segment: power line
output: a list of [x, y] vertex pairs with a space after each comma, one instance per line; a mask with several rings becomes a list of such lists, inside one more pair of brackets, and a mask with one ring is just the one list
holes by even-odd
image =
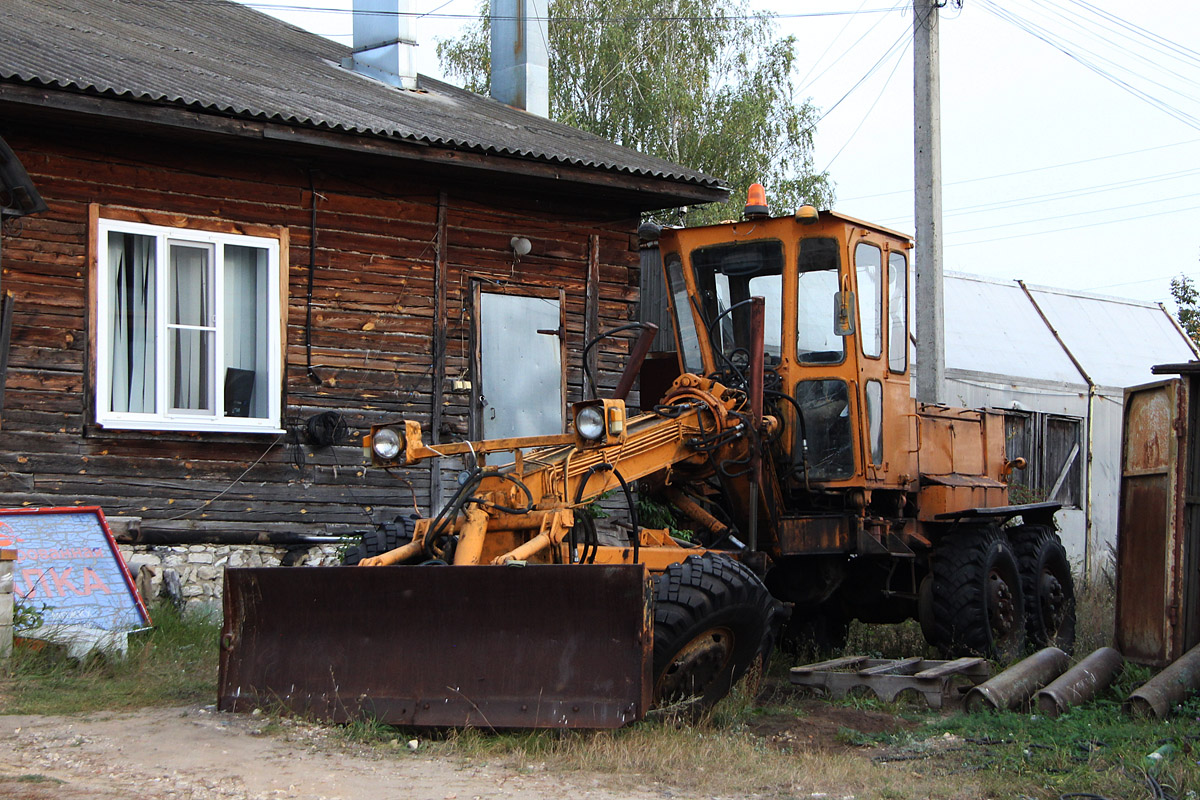
[[[1197, 192], [1165, 198], [1161, 198], [1135, 203], [1128, 203], [1120, 206], [1054, 215], [1053, 219], [1062, 219], [1118, 211], [1177, 200], [1190, 199], [1199, 196]], [[1037, 219], [1011, 222], [954, 231], [946, 231], [946, 236], [952, 236], [1023, 225], [1037, 224], [1047, 221], [1045, 217]]]
[[1113, 225], [1143, 219], [1191, 211], [1200, 210], [1200, 206], [1189, 206], [1191, 207], [1150, 213], [1132, 217], [1125, 217], [1119, 220], [1092, 223], [1049, 230], [994, 238], [969, 242], [963, 242], [951, 244], [947, 242], [946, 247], [961, 247], [1019, 238], [1024, 238], [1083, 229], [1107, 225]]
[[[1132, 179], [1076, 189], [1011, 199], [955, 208], [955, 210], [943, 213], [943, 217], [952, 217], [1006, 210], [1012, 208], [1024, 207], [1108, 192], [1127, 189], [1200, 175], [1200, 167], [1181, 172], [1170, 172], [1144, 178]], [[907, 215], [879, 220], [881, 224], [887, 225], [907, 219]]]
[[[944, 183], [945, 187], [994, 180], [1039, 172], [1075, 166], [1150, 152], [1200, 143], [1200, 139], [1193, 139], [1166, 145], [1161, 145], [1113, 154], [1040, 167], [1031, 168], [1004, 173], [996, 175], [958, 180]], [[903, 189], [886, 192], [846, 198], [843, 202], [878, 198], [912, 193], [913, 189]]]
[[851, 134], [846, 138], [842, 145], [820, 173], [827, 173], [833, 164], [855, 137], [869, 118], [883, 96], [895, 75], [896, 71], [911, 47], [912, 41], [906, 36], [905, 46], [896, 53], [896, 62], [875, 99], [867, 110], [862, 119]]
[[[1049, 45], [1096, 74], [1191, 127], [1200, 129], [1200, 117], [1174, 105], [1105, 68], [1104, 64], [1109, 64], [1117, 69], [1131, 74], [1134, 80], [1140, 80], [1165, 89], [1191, 100], [1191, 96], [1149, 78], [1136, 71], [1125, 68], [1104, 55], [1092, 52], [1060, 34], [1055, 33], [1024, 17], [1019, 16], [1009, 8], [1001, 8], [992, 0], [978, 0], [978, 6]], [[1161, 53], [1163, 48], [1151, 45], [1155, 51]]]
[[[788, 13], [765, 13], [730, 15], [662, 15], [603, 17], [604, 22], [647, 22], [656, 21], [679, 22], [730, 20], [750, 20], [766, 17], [774, 19], [794, 19], [849, 16], [860, 14], [886, 14], [907, 8], [907, 4], [893, 6], [852, 11], [840, 10]], [[316, 8], [299, 5], [252, 2], [241, 2], [245, 6], [267, 11], [292, 11], [349, 15], [355, 13], [350, 9]], [[479, 13], [446, 13], [399, 11], [371, 11], [362, 13], [383, 17], [402, 16], [417, 18], [426, 17], [440, 19], [474, 20], [479, 18]], [[536, 16], [522, 18], [536, 21], [559, 22], [598, 22], [594, 17], [567, 17], [547, 15], [543, 17]], [[226, 0], [183, 0], [194, 5], [222, 5]], [[129, 3], [138, 0], [124, 0]]]

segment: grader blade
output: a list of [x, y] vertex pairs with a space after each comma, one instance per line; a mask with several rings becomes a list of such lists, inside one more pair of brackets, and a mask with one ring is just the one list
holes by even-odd
[[219, 676], [219, 709], [244, 713], [258, 707], [335, 721], [369, 719], [395, 725], [501, 728], [617, 728], [644, 717], [651, 700], [652, 613], [649, 576], [641, 565], [533, 565], [527, 566], [230, 569], [226, 571]]

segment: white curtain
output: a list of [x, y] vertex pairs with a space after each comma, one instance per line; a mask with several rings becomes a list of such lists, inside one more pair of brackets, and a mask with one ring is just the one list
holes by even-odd
[[111, 410], [115, 412], [155, 413], [155, 324], [155, 239], [149, 236], [111, 232], [108, 243], [109, 273], [111, 277], [112, 344]]
[[211, 410], [212, 336], [210, 250], [203, 248], [173, 244], [170, 248], [170, 262], [173, 279], [170, 313], [172, 326], [172, 409]]

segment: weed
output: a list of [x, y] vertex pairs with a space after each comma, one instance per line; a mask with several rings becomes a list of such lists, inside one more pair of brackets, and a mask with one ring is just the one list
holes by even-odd
[[144, 635], [130, 638], [129, 649], [124, 658], [94, 654], [81, 661], [68, 658], [60, 648], [46, 647], [37, 650], [27, 647], [14, 648], [3, 693], [7, 696], [5, 713], [34, 713], [53, 714], [183, 703], [212, 699], [216, 693], [216, 676], [218, 625], [205, 617], [178, 614], [172, 606], [165, 604], [152, 610], [155, 628]]
[[898, 658], [922, 655], [937, 657], [926, 643], [919, 624], [914, 619], [902, 623], [886, 625], [876, 624], [867, 624], [856, 621], [851, 624], [844, 652], [847, 654], [866, 655], [877, 658]]
[[15, 780], [20, 783], [40, 783], [63, 784], [63, 780], [39, 774], [26, 774], [15, 777]]

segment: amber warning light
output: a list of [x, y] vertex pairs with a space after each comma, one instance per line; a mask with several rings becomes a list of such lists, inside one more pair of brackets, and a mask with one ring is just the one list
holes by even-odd
[[754, 183], [748, 188], [747, 199], [743, 214], [745, 218], [752, 218], [769, 216], [769, 211], [766, 200], [764, 187], [759, 183]]

